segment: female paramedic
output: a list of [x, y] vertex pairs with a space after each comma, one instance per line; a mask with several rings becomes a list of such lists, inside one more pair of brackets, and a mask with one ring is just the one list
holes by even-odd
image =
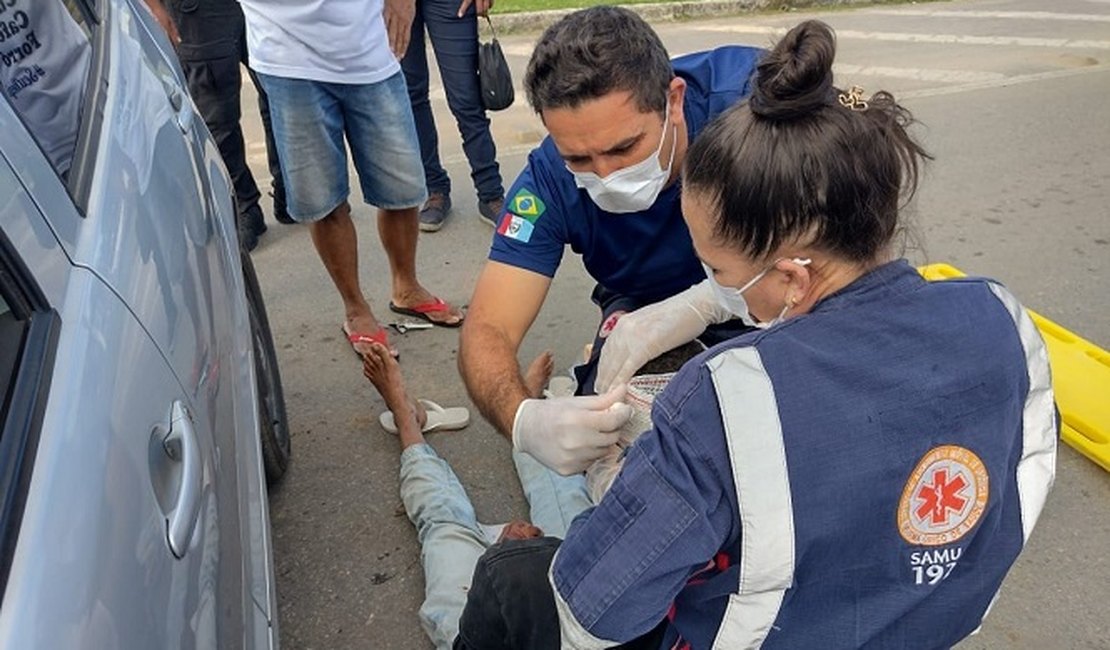
[[1037, 520], [1054, 477], [1058, 427], [1045, 348], [1030, 318], [1006, 288], [985, 279], [928, 283], [892, 253], [901, 202], [913, 195], [924, 150], [906, 133], [913, 117], [888, 94], [833, 87], [834, 35], [824, 23], [810, 21], [793, 28], [758, 66], [752, 98], [720, 116], [694, 141], [685, 160], [682, 204], [694, 244], [719, 303], [758, 329], [716, 346], [687, 363], [654, 403], [653, 427], [628, 450], [623, 468], [600, 504], [576, 518], [563, 543], [535, 540], [492, 547], [477, 567], [456, 648], [605, 648], [623, 643], [652, 648], [948, 648], [977, 629]]

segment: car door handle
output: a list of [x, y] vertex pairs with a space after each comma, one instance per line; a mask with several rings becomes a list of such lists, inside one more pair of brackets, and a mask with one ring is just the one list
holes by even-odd
[[167, 539], [171, 552], [179, 559], [184, 556], [198, 520], [201, 503], [202, 481], [203, 476], [201, 452], [192, 418], [185, 406], [179, 401], [175, 401], [172, 407], [170, 430], [163, 441], [163, 447], [169, 459], [181, 464], [181, 478], [177, 493], [166, 518], [167, 524]]
[[194, 113], [190, 102], [188, 102], [184, 91], [173, 78], [163, 78], [162, 81], [169, 104], [172, 109], [179, 128], [183, 133], [188, 133], [192, 126]]
[[187, 101], [185, 94], [183, 90], [175, 86], [170, 92], [169, 99], [171, 106], [174, 110], [177, 123], [182, 132], [187, 134], [191, 131], [194, 117], [194, 113], [191, 102]]
[[167, 94], [170, 104], [174, 111], [180, 111], [184, 103], [182, 91], [174, 85], [169, 85], [173, 82], [167, 82], [168, 89], [167, 90]]

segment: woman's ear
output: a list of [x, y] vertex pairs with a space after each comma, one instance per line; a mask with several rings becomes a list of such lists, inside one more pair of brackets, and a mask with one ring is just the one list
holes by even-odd
[[812, 286], [813, 278], [809, 268], [810, 260], [806, 259], [796, 258], [792, 259], [780, 259], [775, 264], [776, 269], [782, 273], [786, 281], [786, 293], [784, 297], [784, 303], [792, 309], [804, 301]]

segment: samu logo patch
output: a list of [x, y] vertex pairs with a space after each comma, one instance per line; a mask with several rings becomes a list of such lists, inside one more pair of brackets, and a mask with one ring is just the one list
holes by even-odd
[[973, 529], [987, 506], [989, 491], [989, 477], [985, 466], [976, 454], [961, 446], [947, 445], [933, 448], [921, 459], [907, 481], [899, 504], [897, 517], [899, 532], [908, 543], [924, 546], [937, 546], [955, 543]]

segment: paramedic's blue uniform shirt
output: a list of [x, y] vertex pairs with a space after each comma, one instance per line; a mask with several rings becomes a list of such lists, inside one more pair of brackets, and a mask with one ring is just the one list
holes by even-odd
[[665, 617], [671, 623], [662, 648], [949, 648], [976, 628], [1038, 517], [1053, 476], [1057, 428], [1045, 348], [1031, 321], [1011, 295], [993, 282], [973, 279], [928, 283], [903, 261], [884, 265], [819, 303], [811, 313], [725, 342], [687, 363], [653, 404], [653, 428], [628, 449], [624, 467], [599, 505], [576, 518], [555, 558], [551, 576], [560, 617], [563, 648], [602, 648], [643, 635]]
[[[615, 214], [598, 209], [585, 191], [578, 189], [550, 137], [529, 155], [528, 163], [512, 187], [490, 251], [491, 260], [554, 277], [566, 244], [582, 256], [587, 270], [596, 281], [610, 291], [651, 303], [672, 295], [704, 279], [704, 273], [696, 257], [680, 208], [680, 187], [677, 181], [663, 191], [650, 209], [639, 213]], [[763, 49], [729, 46], [673, 59], [675, 74], [687, 82], [683, 110], [691, 142], [709, 121], [749, 93], [749, 80]]]

